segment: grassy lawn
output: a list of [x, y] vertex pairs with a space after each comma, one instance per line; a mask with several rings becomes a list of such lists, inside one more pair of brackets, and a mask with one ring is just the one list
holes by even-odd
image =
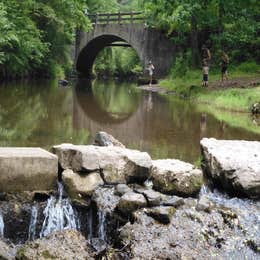
[[253, 81], [260, 82], [260, 66], [253, 63], [248, 63], [246, 64], [242, 64], [236, 68], [230, 68], [229, 81], [222, 87], [220, 83], [220, 73], [216, 70], [212, 69], [209, 75], [209, 88], [205, 88], [201, 86], [201, 80], [202, 76], [200, 70], [188, 71], [183, 78], [178, 77], [174, 78], [170, 76], [160, 82], [160, 86], [165, 88], [168, 90], [185, 97], [189, 97], [197, 103], [209, 104], [214, 107], [229, 110], [243, 112], [248, 112], [253, 103], [260, 102], [260, 86], [248, 87], [249, 83]]

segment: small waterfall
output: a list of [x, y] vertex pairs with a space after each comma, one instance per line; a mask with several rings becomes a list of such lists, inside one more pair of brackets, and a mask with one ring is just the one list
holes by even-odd
[[203, 184], [201, 188], [199, 193], [199, 197], [203, 197], [201, 196], [206, 195], [210, 193], [210, 191], [209, 187], [204, 184]]
[[0, 211], [0, 238], [3, 237], [4, 237], [4, 222], [3, 217]]
[[93, 212], [91, 206], [88, 212], [87, 222], [87, 226], [88, 230], [87, 229], [88, 238], [90, 241], [93, 237], [93, 220], [92, 216]]
[[31, 212], [31, 216], [28, 235], [28, 240], [34, 240], [36, 237], [36, 229], [38, 213], [38, 210], [36, 206], [33, 206]]
[[99, 210], [98, 213], [98, 238], [99, 238], [105, 241], [106, 239], [106, 216], [104, 212]]
[[64, 199], [62, 198], [63, 192], [63, 187], [61, 183], [58, 183], [58, 187], [59, 197], [58, 199], [52, 196], [48, 199], [46, 208], [45, 208], [43, 213], [45, 218], [42, 227], [40, 234], [40, 237], [43, 237], [55, 231], [59, 231], [65, 229], [77, 229], [78, 227], [78, 221], [76, 220], [76, 216], [68, 198]]

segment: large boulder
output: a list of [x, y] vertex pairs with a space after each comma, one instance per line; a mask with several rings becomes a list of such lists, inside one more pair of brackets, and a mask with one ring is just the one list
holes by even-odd
[[83, 172], [100, 171], [105, 182], [110, 183], [118, 183], [141, 182], [145, 181], [149, 176], [151, 164], [152, 165], [150, 156], [147, 153], [113, 146], [103, 147], [89, 145], [85, 146], [81, 145], [64, 144], [55, 146], [53, 148], [54, 153], [58, 156], [60, 165], [64, 169], [71, 169], [77, 172]]
[[190, 196], [198, 193], [201, 187], [203, 182], [203, 178], [202, 171], [198, 169], [194, 166], [192, 164], [186, 163], [182, 161], [173, 159], [166, 159], [162, 160], [157, 160], [153, 161], [153, 165], [151, 171], [151, 178], [153, 182], [153, 188], [159, 191], [168, 194], [173, 194], [186, 196]]
[[79, 199], [83, 196], [90, 196], [99, 186], [104, 184], [104, 183], [99, 173], [95, 172], [93, 172], [88, 174], [84, 174], [74, 173], [72, 170], [68, 169], [62, 172], [62, 179], [68, 193], [72, 199]]
[[201, 141], [202, 156], [203, 158], [202, 165], [205, 175], [211, 178], [216, 183], [228, 191], [232, 191], [240, 195], [245, 195], [252, 198], [260, 198], [260, 142], [254, 141], [244, 141], [222, 140], [204, 138]]
[[101, 131], [97, 133], [96, 132], [95, 141], [94, 139], [94, 144], [100, 146], [116, 146], [120, 147], [125, 148], [125, 146], [111, 135], [105, 132]]
[[25, 191], [46, 190], [50, 190], [54, 189], [57, 181], [58, 167], [58, 160], [57, 156], [46, 151], [40, 148], [9, 148], [0, 148], [0, 192], [16, 192]]
[[52, 234], [44, 238], [40, 239], [27, 243], [18, 249], [16, 259], [26, 259], [30, 260], [37, 259], [64, 259], [68, 260], [73, 259], [81, 260], [90, 259], [94, 259], [92, 251], [88, 245], [86, 239], [78, 232], [74, 230], [64, 230], [64, 231], [52, 233]]

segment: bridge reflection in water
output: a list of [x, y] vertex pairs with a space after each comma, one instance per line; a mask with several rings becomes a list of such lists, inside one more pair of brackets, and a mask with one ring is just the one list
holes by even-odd
[[198, 160], [200, 156], [200, 147], [199, 142], [202, 137], [214, 137], [220, 139], [238, 139], [255, 140], [259, 139], [259, 135], [251, 133], [239, 128], [230, 127], [217, 120], [209, 114], [199, 112], [197, 106], [186, 100], [171, 97], [171, 100], [157, 94], [142, 92], [133, 85], [126, 83], [105, 82], [107, 83], [96, 82], [92, 83], [85, 80], [77, 83], [74, 90], [73, 97], [73, 127], [75, 132], [86, 129], [93, 138], [96, 132], [101, 131], [105, 131], [111, 134], [127, 146], [127, 147], [149, 152], [153, 158], [176, 158], [191, 162]]
[[[157, 158], [170, 157], [176, 156], [179, 158], [184, 158], [191, 160], [198, 157], [199, 148], [196, 142], [199, 138], [200, 133], [199, 114], [196, 115], [197, 120], [194, 120], [193, 131], [190, 131], [190, 127], [183, 116], [189, 112], [180, 105], [173, 115], [168, 103], [165, 99], [156, 94], [148, 93], [143, 93], [135, 87], [124, 83], [117, 84], [112, 82], [92, 84], [91, 81], [84, 80], [77, 83], [74, 90], [73, 99], [73, 128], [76, 130], [87, 129], [93, 137], [97, 131], [105, 131], [111, 134], [129, 147], [147, 151]], [[177, 119], [180, 122], [175, 125], [172, 122]], [[186, 138], [182, 137], [187, 134]]]
[[73, 127], [78, 130], [84, 128], [89, 131], [93, 137], [97, 131], [105, 131], [111, 134], [126, 144], [134, 143], [136, 144], [140, 142], [144, 139], [145, 133], [143, 126], [144, 118], [145, 103], [141, 101], [142, 97], [139, 91], [127, 84], [123, 84], [118, 85], [112, 82], [100, 83], [92, 85], [91, 81], [86, 80], [78, 82], [74, 90], [73, 99]]

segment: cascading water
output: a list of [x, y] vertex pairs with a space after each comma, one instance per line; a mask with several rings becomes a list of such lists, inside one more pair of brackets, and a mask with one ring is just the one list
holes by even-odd
[[4, 222], [3, 217], [0, 211], [0, 237], [3, 237], [4, 235]]
[[98, 213], [98, 238], [100, 238], [100, 239], [105, 241], [106, 239], [106, 216], [104, 212], [99, 210]]
[[93, 220], [92, 216], [93, 212], [92, 213], [92, 208], [90, 208], [88, 212], [87, 223], [87, 227], [88, 231], [87, 229], [88, 238], [90, 241], [93, 237]]
[[31, 212], [31, 216], [28, 235], [28, 240], [34, 240], [36, 237], [36, 229], [38, 213], [38, 210], [36, 206], [33, 206]]
[[79, 228], [79, 224], [76, 217], [75, 213], [70, 203], [69, 199], [64, 199], [62, 198], [63, 194], [63, 187], [61, 183], [58, 183], [58, 187], [59, 197], [58, 199], [52, 196], [48, 199], [46, 208], [45, 208], [43, 213], [44, 215], [44, 220], [40, 234], [40, 237], [43, 237], [55, 231], [59, 231], [65, 229], [77, 229]]

